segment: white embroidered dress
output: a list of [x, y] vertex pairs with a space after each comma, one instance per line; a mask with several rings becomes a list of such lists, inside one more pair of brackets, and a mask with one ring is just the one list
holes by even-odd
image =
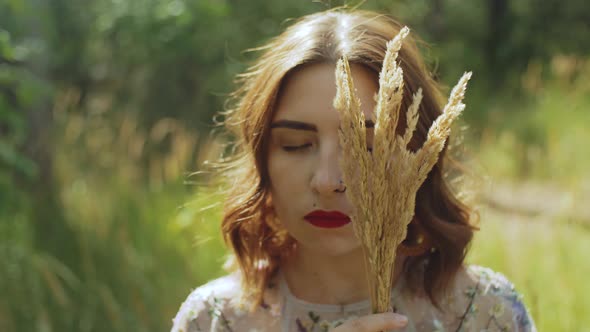
[[[275, 331], [290, 332], [326, 332], [348, 320], [371, 313], [369, 300], [343, 305], [320, 304], [310, 303], [295, 297], [290, 291], [286, 281], [279, 272], [277, 276], [269, 285], [264, 294], [264, 301], [254, 313], [248, 313], [238, 305], [240, 282], [236, 275], [230, 275], [212, 281], [194, 290], [182, 305], [173, 322], [172, 332], [220, 331], [249, 332]], [[409, 320], [407, 327], [401, 331], [411, 332], [426, 331], [511, 331], [528, 332], [537, 331], [527, 310], [513, 286], [504, 276], [489, 269], [477, 266], [470, 266], [457, 275], [449, 293], [440, 304], [440, 309], [433, 305], [427, 297], [416, 296], [407, 291], [403, 280], [397, 283], [392, 291], [392, 300], [396, 312], [406, 315]]]

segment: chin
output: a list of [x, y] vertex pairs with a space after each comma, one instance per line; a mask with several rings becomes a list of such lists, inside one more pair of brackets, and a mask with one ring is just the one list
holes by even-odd
[[362, 250], [360, 241], [355, 238], [346, 238], [338, 237], [324, 236], [319, 239], [312, 241], [308, 239], [301, 241], [298, 240], [298, 244], [303, 247], [308, 251], [317, 252], [318, 255], [335, 256], [340, 256], [355, 253]]

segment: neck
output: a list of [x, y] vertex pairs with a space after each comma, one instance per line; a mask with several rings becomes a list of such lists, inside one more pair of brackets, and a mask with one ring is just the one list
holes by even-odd
[[[337, 256], [323, 255], [316, 251], [310, 252], [304, 248], [298, 247], [294, 254], [282, 267], [283, 273], [290, 290], [297, 298], [313, 303], [332, 304], [348, 304], [368, 299], [370, 295], [367, 278], [367, 271], [361, 247], [346, 254]], [[396, 265], [394, 271], [394, 285], [401, 272], [401, 259], [396, 259]]]

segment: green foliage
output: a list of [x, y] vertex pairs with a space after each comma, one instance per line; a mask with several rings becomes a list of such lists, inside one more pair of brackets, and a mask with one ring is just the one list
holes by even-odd
[[[561, 57], [554, 60], [552, 65], [538, 70], [532, 70], [526, 77], [529, 93], [534, 99], [525, 102], [507, 99], [495, 102], [490, 125], [495, 131], [488, 129], [479, 142], [478, 150], [481, 161], [486, 165], [491, 175], [503, 178], [538, 180], [560, 182], [564, 185], [580, 189], [585, 185], [586, 171], [590, 166], [590, 157], [581, 143], [590, 140], [590, 136], [586, 125], [590, 119], [590, 115], [587, 111], [590, 104], [590, 84], [586, 78], [590, 71], [590, 61], [573, 57]], [[550, 72], [551, 79], [541, 79], [543, 71]]]
[[0, 29], [0, 59], [8, 65], [0, 65], [0, 201], [0, 211], [19, 211], [24, 195], [18, 188], [18, 180], [27, 181], [34, 179], [37, 173], [37, 165], [22, 152], [25, 143], [27, 131], [25, 118], [22, 116], [23, 108], [30, 106], [38, 93], [38, 84], [25, 69], [20, 66], [20, 60], [19, 52], [12, 43], [10, 32]]

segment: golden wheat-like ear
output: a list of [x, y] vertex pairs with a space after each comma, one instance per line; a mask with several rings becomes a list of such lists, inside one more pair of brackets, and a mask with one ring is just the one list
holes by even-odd
[[462, 103], [465, 95], [467, 84], [472, 75], [472, 72], [465, 72], [462, 76], [457, 84], [452, 90], [447, 103], [444, 108], [442, 113], [433, 123], [428, 132], [427, 139], [422, 148], [418, 151], [417, 156], [419, 165], [433, 165], [429, 167], [422, 167], [418, 175], [420, 179], [425, 178], [432, 167], [438, 159], [439, 154], [442, 150], [447, 139], [450, 134], [452, 124], [465, 108], [465, 104]]
[[[361, 109], [361, 104], [360, 100], [356, 94], [349, 64], [347, 57], [342, 57], [337, 63], [335, 76], [336, 80], [337, 92], [333, 104], [338, 111], [340, 116], [340, 123], [339, 138], [342, 149], [342, 156], [340, 160], [340, 166], [342, 170], [344, 182], [347, 184], [347, 196], [354, 202], [366, 202], [368, 199], [369, 186], [367, 180], [369, 176], [370, 162], [370, 156], [366, 149], [367, 144], [366, 137], [365, 116]], [[363, 236], [362, 229], [362, 223], [367, 220], [367, 211], [359, 209], [363, 204], [353, 204], [355, 211], [351, 217], [355, 231], [361, 238]], [[364, 238], [363, 243], [368, 240]]]
[[400, 106], [403, 96], [404, 84], [402, 68], [397, 63], [398, 52], [401, 48], [403, 40], [409, 33], [409, 29], [405, 26], [396, 37], [387, 43], [387, 49], [382, 68], [379, 77], [379, 89], [375, 112], [375, 117], [376, 121], [374, 129], [374, 137], [373, 152], [377, 159], [376, 163], [383, 165], [389, 161], [381, 158], [389, 154], [388, 150], [394, 147], [393, 141], [395, 137], [389, 134], [396, 129], [398, 123]]

